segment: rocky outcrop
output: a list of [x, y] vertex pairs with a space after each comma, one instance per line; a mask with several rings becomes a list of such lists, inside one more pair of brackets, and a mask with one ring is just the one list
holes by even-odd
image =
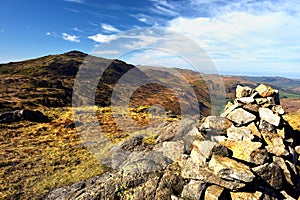
[[25, 120], [33, 122], [40, 122], [40, 123], [44, 122], [48, 122], [51, 120], [41, 112], [39, 111], [34, 111], [26, 109], [22, 109], [24, 110], [20, 110], [12, 111], [8, 112], [0, 113], [0, 123], [7, 123], [16, 122], [20, 121]]
[[208, 116], [201, 121], [193, 118], [183, 119], [181, 124], [170, 124], [157, 134], [156, 143], [151, 145], [144, 144], [142, 135], [125, 140], [115, 146], [111, 151], [114, 156], [112, 161], [108, 163], [114, 170], [103, 175], [79, 183], [54, 190], [47, 195], [46, 199], [157, 199], [161, 200], [208, 199], [295, 199], [299, 198], [300, 192], [299, 164], [300, 146], [299, 141], [291, 129], [281, 116], [285, 112], [279, 104], [279, 92], [269, 86], [261, 85], [254, 89], [242, 86], [237, 86], [236, 97], [233, 103], [228, 104], [221, 116]]

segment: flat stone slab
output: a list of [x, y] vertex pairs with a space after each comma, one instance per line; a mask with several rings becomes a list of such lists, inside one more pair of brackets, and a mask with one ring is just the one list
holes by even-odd
[[249, 112], [241, 108], [238, 108], [232, 111], [232, 112], [228, 114], [227, 118], [231, 121], [236, 123], [236, 124], [240, 126], [240, 125], [244, 125], [253, 121], [256, 120], [257, 117]]
[[279, 126], [281, 118], [277, 115], [273, 113], [273, 111], [268, 108], [259, 108], [259, 115], [261, 119], [266, 121], [271, 124], [275, 126]]

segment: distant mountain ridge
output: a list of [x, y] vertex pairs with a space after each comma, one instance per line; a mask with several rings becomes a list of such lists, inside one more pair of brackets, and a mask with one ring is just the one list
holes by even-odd
[[[50, 55], [30, 60], [0, 64], [0, 81], [1, 85], [0, 100], [0, 111], [5, 111], [25, 108], [50, 107], [58, 107], [71, 106], [74, 81], [80, 66], [88, 59], [91, 65], [103, 65], [110, 63], [103, 73], [96, 90], [95, 103], [100, 106], [109, 106], [111, 101], [111, 96], [115, 86], [121, 77], [126, 74], [127, 81], [137, 81], [137, 75], [141, 81], [142, 79], [150, 81], [156, 76], [156, 84], [147, 84], [136, 90], [131, 98], [129, 106], [149, 105], [160, 104], [167, 110], [170, 110], [178, 114], [181, 112], [178, 100], [172, 90], [164, 87], [161, 83], [166, 82], [170, 83], [173, 88], [180, 88], [182, 84], [176, 80], [170, 72], [174, 70], [183, 75], [193, 89], [197, 97], [201, 114], [206, 115], [210, 115], [210, 95], [207, 88], [207, 84], [213, 84], [214, 75], [211, 75], [211, 80], [206, 82], [202, 79], [201, 75], [190, 70], [182, 69], [154, 67], [145, 67], [142, 71], [134, 65], [131, 65], [119, 60], [112, 60], [96, 57], [77, 51], [71, 51], [66, 53], [54, 55]], [[235, 94], [235, 89], [238, 84], [254, 87], [259, 83], [263, 82], [281, 91], [281, 98], [286, 97], [300, 97], [300, 80], [296, 80], [279, 77], [258, 77], [236, 76], [223, 76], [226, 95], [228, 99], [233, 99]], [[184, 89], [180, 89], [180, 94], [184, 95], [188, 98], [192, 98], [191, 94], [185, 93]], [[126, 73], [135, 69], [135, 74]], [[188, 108], [188, 101], [182, 103]], [[99, 71], [92, 71], [89, 73], [98, 73]], [[125, 100], [121, 95], [120, 100]], [[91, 92], [87, 90], [86, 93]]]
[[[0, 111], [5, 111], [25, 108], [52, 107], [58, 107], [71, 106], [74, 81], [77, 73], [81, 65], [88, 60], [88, 65], [102, 66], [110, 62], [110, 65], [95, 69], [91, 68], [90, 73], [97, 73], [101, 71], [92, 71], [94, 70], [105, 69], [97, 87], [95, 99], [96, 105], [103, 106], [110, 106], [111, 96], [115, 86], [120, 78], [125, 74], [128, 81], [136, 81], [138, 76], [140, 81], [149, 79], [150, 84], [145, 85], [138, 89], [131, 98], [130, 106], [161, 104], [166, 110], [170, 110], [177, 114], [181, 112], [178, 102], [175, 97], [173, 91], [167, 89], [161, 85], [158, 79], [155, 84], [151, 84], [151, 81], [146, 74], [134, 66], [119, 60], [112, 60], [91, 56], [87, 59], [88, 55], [78, 51], [72, 51], [63, 54], [51, 55], [29, 60], [4, 64], [0, 64], [0, 82], [2, 86], [0, 100]], [[201, 92], [201, 94], [197, 95], [201, 114], [208, 115], [210, 106], [209, 97], [208, 92]], [[127, 73], [133, 69], [135, 69], [135, 74]], [[194, 87], [203, 88], [202, 84]], [[93, 92], [86, 89], [86, 93]], [[124, 100], [121, 95], [120, 100]]]

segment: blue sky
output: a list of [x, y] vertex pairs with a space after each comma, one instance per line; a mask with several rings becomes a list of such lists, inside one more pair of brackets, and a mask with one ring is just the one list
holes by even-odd
[[[295, 0], [187, 0], [183, 1], [175, 0], [83, 0], [2, 0], [0, 4], [0, 63], [21, 60], [52, 54], [61, 53], [75, 49], [88, 53], [95, 51], [95, 47], [102, 57], [118, 56], [118, 49], [113, 49], [111, 43], [121, 34], [132, 29], [158, 27], [181, 34], [195, 41], [208, 55], [221, 73], [252, 75], [282, 75], [296, 78], [300, 78], [300, 4]], [[126, 57], [126, 61], [135, 64], [156, 64], [177, 66], [175, 61], [163, 52], [145, 51], [143, 56], [140, 52]], [[153, 42], [153, 38], [143, 37], [131, 45], [131, 49], [147, 47]], [[175, 46], [180, 47], [185, 44], [178, 42]], [[193, 53], [193, 49], [185, 49], [185, 50]], [[103, 47], [111, 46], [109, 50]]]

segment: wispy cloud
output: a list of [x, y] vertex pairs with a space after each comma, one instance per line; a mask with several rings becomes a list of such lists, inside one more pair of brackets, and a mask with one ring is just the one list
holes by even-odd
[[82, 33], [83, 31], [77, 27], [74, 27], [72, 30]]
[[85, 0], [65, 0], [63, 1], [76, 3], [82, 4], [86, 3]]
[[105, 55], [109, 54], [109, 55], [113, 54], [116, 55], [120, 54], [120, 52], [116, 50], [106, 50], [100, 51], [102, 50], [97, 50], [93, 52], [93, 54], [98, 55]]
[[62, 38], [67, 41], [79, 43], [80, 41], [78, 36], [67, 34], [69, 33], [62, 33]]
[[151, 8], [150, 10], [155, 13], [162, 15], [175, 16], [179, 16], [178, 12], [172, 10], [161, 6], [160, 5], [156, 5], [155, 8]]
[[51, 36], [52, 35], [51, 32], [47, 32], [46, 34], [47, 36]]
[[114, 35], [105, 35], [98, 33], [100, 34], [92, 35], [94, 36], [89, 36], [88, 38], [96, 42], [101, 43], [108, 43], [116, 39], [117, 37]]
[[70, 11], [76, 13], [80, 13], [80, 11], [72, 8], [64, 8], [68, 11]]
[[109, 24], [102, 23], [101, 26], [104, 31], [111, 32], [120, 32], [120, 30], [116, 28]]

